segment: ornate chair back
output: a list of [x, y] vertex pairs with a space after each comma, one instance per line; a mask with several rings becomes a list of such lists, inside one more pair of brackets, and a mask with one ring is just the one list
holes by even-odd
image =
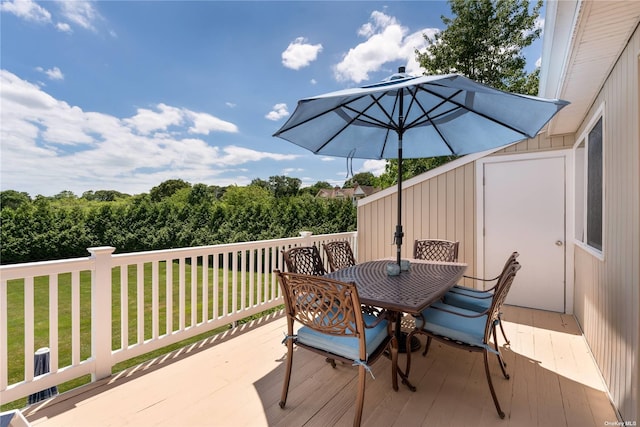
[[455, 242], [447, 240], [437, 239], [417, 239], [414, 243], [414, 258], [424, 260], [450, 262], [458, 262], [458, 252], [459, 242]]
[[285, 251], [283, 251], [283, 256], [289, 272], [300, 274], [319, 276], [325, 275], [326, 273], [318, 248], [315, 246], [306, 246], [302, 247], [295, 247]]
[[326, 254], [330, 269], [332, 272], [338, 270], [355, 265], [356, 263], [351, 247], [348, 241], [333, 241], [322, 245]]

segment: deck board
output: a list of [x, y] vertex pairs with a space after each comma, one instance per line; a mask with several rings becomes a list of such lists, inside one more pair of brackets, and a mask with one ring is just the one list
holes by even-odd
[[[45, 403], [26, 408], [23, 413], [32, 425], [40, 427], [75, 426], [252, 426], [348, 426], [352, 424], [357, 383], [357, 369], [341, 363], [334, 369], [320, 356], [302, 349], [296, 349], [289, 397], [284, 410], [279, 407], [286, 351], [281, 343], [286, 324], [285, 318], [274, 316], [270, 320], [192, 345], [128, 370], [109, 379], [58, 396]], [[410, 379], [417, 387], [415, 394], [401, 384], [398, 392], [392, 391], [389, 360], [382, 358], [372, 366], [375, 380], [368, 376], [363, 419], [364, 426], [448, 426], [471, 425], [481, 426], [602, 425], [617, 419], [606, 393], [599, 373], [578, 326], [572, 316], [514, 307], [505, 307], [504, 324], [511, 346], [506, 346], [500, 333], [498, 337], [511, 379], [505, 380], [494, 357], [490, 357], [492, 379], [506, 418], [501, 421], [496, 412], [486, 383], [482, 354], [461, 351], [435, 342], [425, 358], [418, 352], [413, 353]], [[400, 365], [404, 368], [405, 356], [400, 355]]]

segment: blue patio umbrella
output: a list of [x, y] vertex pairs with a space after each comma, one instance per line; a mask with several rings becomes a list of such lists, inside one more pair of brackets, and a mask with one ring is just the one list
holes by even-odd
[[320, 155], [367, 159], [398, 159], [398, 211], [394, 242], [397, 246], [397, 261], [400, 265], [403, 232], [401, 219], [402, 171], [402, 158], [420, 158], [453, 155], [459, 156], [503, 146], [528, 138], [533, 138], [540, 130], [562, 107], [569, 105], [567, 101], [541, 98], [505, 92], [456, 74], [414, 77], [404, 72], [401, 66], [399, 72], [376, 84], [329, 93], [300, 100], [294, 112], [284, 125], [273, 135], [289, 141]]

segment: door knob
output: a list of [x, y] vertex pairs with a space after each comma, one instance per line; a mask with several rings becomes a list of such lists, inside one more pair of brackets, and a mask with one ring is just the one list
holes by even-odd
[[556, 246], [561, 246], [563, 245], [563, 241], [559, 240], [558, 239], [555, 243]]

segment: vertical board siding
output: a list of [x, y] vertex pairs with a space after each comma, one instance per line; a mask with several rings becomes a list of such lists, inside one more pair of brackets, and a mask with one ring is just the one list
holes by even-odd
[[[604, 205], [604, 260], [600, 260], [586, 251], [575, 250], [575, 312], [613, 399], [624, 420], [637, 420], [640, 403], [638, 369], [638, 349], [640, 318], [638, 308], [640, 304], [639, 292], [640, 282], [639, 262], [640, 242], [640, 150], [638, 120], [638, 53], [640, 49], [640, 34], [637, 30], [619, 59], [585, 119], [586, 124], [600, 105], [604, 105]], [[583, 133], [584, 123], [577, 133]]]

